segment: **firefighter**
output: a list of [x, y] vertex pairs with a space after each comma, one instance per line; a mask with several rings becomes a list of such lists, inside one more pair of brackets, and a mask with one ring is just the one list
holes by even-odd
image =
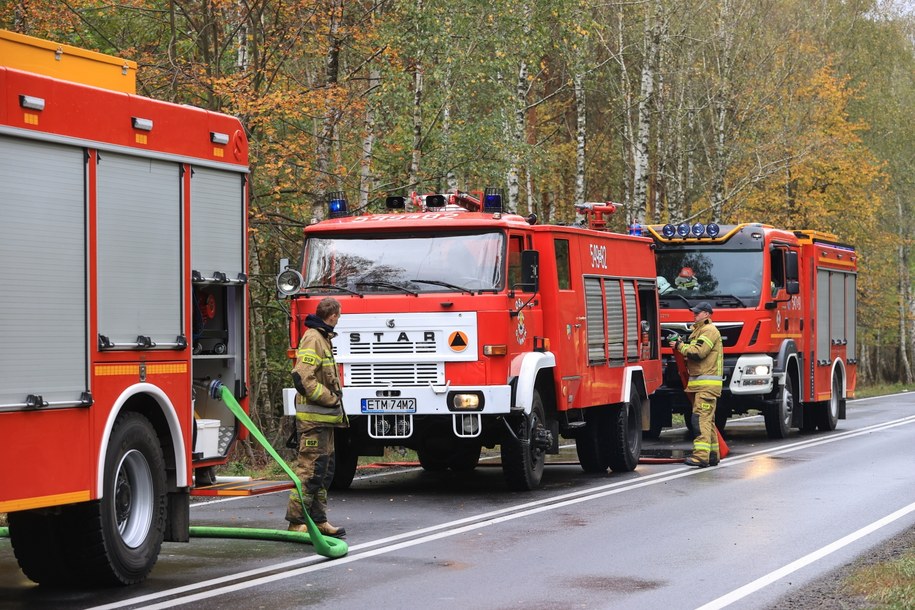
[[337, 367], [333, 355], [331, 340], [337, 335], [333, 330], [341, 315], [341, 305], [336, 299], [330, 297], [320, 300], [315, 314], [309, 314], [304, 323], [309, 329], [304, 333], [297, 350], [297, 360], [292, 375], [297, 392], [296, 401], [296, 424], [299, 435], [298, 452], [295, 471], [304, 486], [301, 503], [297, 491], [290, 493], [286, 516], [290, 531], [307, 531], [302, 507], [302, 502], [321, 534], [339, 537], [345, 536], [345, 528], [332, 526], [327, 519], [327, 490], [334, 476], [334, 429], [348, 425], [341, 401], [342, 392]]
[[686, 389], [687, 395], [692, 397], [692, 423], [694, 431], [698, 432], [693, 442], [693, 453], [685, 459], [685, 464], [702, 468], [719, 463], [719, 451], [715, 421], [716, 402], [722, 391], [723, 367], [723, 353], [720, 333], [710, 318], [714, 310], [708, 302], [701, 302], [691, 309], [695, 319], [691, 334], [685, 342], [678, 338], [669, 342], [670, 346], [681, 353], [685, 358], [689, 376]]
[[698, 289], [698, 281], [691, 267], [685, 266], [680, 271], [678, 275], [675, 279], [675, 285], [677, 290], [694, 290]]

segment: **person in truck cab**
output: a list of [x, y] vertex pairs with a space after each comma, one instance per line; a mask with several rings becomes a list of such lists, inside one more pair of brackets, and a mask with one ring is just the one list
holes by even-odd
[[346, 536], [345, 528], [332, 526], [327, 519], [327, 490], [334, 477], [334, 428], [348, 425], [341, 400], [342, 392], [336, 363], [334, 359], [331, 340], [336, 336], [334, 329], [341, 315], [341, 303], [329, 296], [320, 301], [314, 314], [309, 314], [304, 321], [308, 329], [303, 335], [297, 350], [297, 360], [292, 375], [296, 391], [296, 424], [299, 435], [298, 455], [294, 470], [303, 485], [302, 502], [295, 490], [290, 494], [286, 516], [290, 531], [307, 531], [303, 505], [322, 534], [337, 537]]
[[692, 427], [698, 433], [693, 442], [693, 453], [683, 462], [688, 465], [702, 468], [719, 463], [719, 452], [718, 439], [715, 427], [715, 413], [717, 398], [721, 395], [723, 374], [723, 354], [721, 336], [711, 319], [713, 310], [709, 302], [701, 302], [690, 309], [696, 318], [690, 335], [686, 341], [682, 341], [678, 338], [670, 342], [670, 347], [684, 355], [689, 376], [686, 392], [692, 399]]

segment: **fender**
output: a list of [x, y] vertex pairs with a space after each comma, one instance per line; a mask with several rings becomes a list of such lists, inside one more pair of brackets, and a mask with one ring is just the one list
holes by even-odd
[[629, 402], [631, 397], [630, 390], [633, 384], [633, 378], [638, 377], [637, 389], [640, 395], [647, 398], [647, 389], [645, 385], [643, 368], [639, 365], [625, 368], [623, 379], [622, 397], [622, 402]]
[[511, 361], [509, 382], [513, 386], [514, 390], [513, 410], [521, 410], [525, 415], [530, 414], [532, 407], [532, 397], [538, 375], [541, 370], [555, 367], [556, 363], [555, 355], [551, 352], [528, 352], [517, 356]]
[[785, 372], [787, 371], [787, 366], [791, 356], [797, 355], [797, 348], [793, 339], [786, 339], [781, 343], [777, 357], [775, 359], [773, 366], [773, 374], [778, 374], [782, 380], [780, 385], [784, 385], [783, 377]]
[[138, 394], [146, 394], [156, 400], [168, 424], [173, 447], [176, 469], [176, 483], [179, 488], [188, 486], [188, 469], [186, 448], [179, 421], [174, 406], [166, 394], [158, 387], [149, 383], [137, 383], [126, 388], [112, 405], [100, 442], [98, 457], [96, 481], [96, 499], [103, 497], [104, 475], [104, 468], [110, 436], [113, 426], [125, 403], [132, 397]]

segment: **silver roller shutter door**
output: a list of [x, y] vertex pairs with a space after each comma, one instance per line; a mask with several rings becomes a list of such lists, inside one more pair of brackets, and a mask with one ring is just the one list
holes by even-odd
[[46, 402], [78, 402], [82, 392], [87, 390], [86, 286], [85, 165], [83, 149], [0, 136], [0, 184], [4, 185], [0, 202], [0, 313], [0, 405], [23, 404], [29, 394], [41, 395]]

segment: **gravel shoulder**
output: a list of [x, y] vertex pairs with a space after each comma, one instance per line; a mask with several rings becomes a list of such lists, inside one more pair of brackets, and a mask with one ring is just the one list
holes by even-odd
[[907, 552], [915, 550], [915, 526], [904, 533], [876, 548], [860, 556], [853, 562], [836, 570], [801, 590], [785, 595], [775, 604], [769, 610], [872, 610], [878, 605], [867, 601], [864, 596], [850, 594], [846, 589], [847, 579], [857, 570], [864, 567], [885, 562], [891, 562], [903, 556]]

